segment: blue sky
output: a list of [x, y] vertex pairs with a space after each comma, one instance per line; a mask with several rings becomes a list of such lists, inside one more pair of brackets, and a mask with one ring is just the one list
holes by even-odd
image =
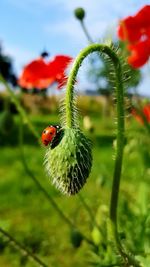
[[[87, 11], [85, 22], [88, 27], [90, 33], [94, 40], [101, 42], [112, 34], [115, 35], [116, 26], [120, 18], [133, 14], [146, 4], [150, 4], [150, 1], [140, 0], [128, 0], [124, 1], [118, 0], [23, 0], [0, 0], [0, 7], [1, 12], [0, 21], [0, 40], [3, 46], [4, 51], [12, 57], [16, 69], [19, 74], [23, 66], [31, 60], [37, 57], [43, 49], [49, 51], [51, 56], [61, 53], [76, 56], [81, 49], [87, 45], [87, 41], [81, 29], [78, 21], [74, 18], [73, 13], [74, 8], [78, 7], [82, 7]], [[139, 88], [139, 92], [150, 94], [150, 66], [147, 65], [144, 69], [143, 80]]]

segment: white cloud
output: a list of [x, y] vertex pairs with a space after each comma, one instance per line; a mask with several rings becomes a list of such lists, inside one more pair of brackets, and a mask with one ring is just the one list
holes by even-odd
[[[78, 22], [71, 18], [62, 22], [58, 22], [53, 25], [50, 23], [44, 26], [44, 32], [45, 32], [50, 35], [60, 36], [66, 37], [67, 39], [73, 43], [85, 45], [87, 44], [87, 40], [81, 27]], [[92, 21], [92, 22], [88, 28], [88, 31], [94, 41], [102, 40], [106, 38], [105, 37], [109, 35], [109, 37], [113, 37], [115, 30], [116, 23], [115, 21], [110, 23], [109, 21], [101, 21], [103, 22], [97, 21]]]
[[67, 19], [67, 20], [60, 21], [56, 22], [55, 22], [54, 26], [52, 23], [48, 23], [48, 24], [44, 26], [44, 31], [49, 34], [53, 34], [59, 36], [63, 36], [75, 40], [80, 43], [85, 41], [87, 39], [84, 36], [84, 34], [81, 29], [79, 23], [72, 18]]

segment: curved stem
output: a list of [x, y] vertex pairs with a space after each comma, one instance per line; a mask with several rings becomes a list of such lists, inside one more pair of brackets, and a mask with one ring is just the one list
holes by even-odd
[[23, 245], [19, 242], [7, 232], [2, 228], [0, 226], [0, 233], [4, 235], [3, 236], [7, 237], [10, 242], [25, 255], [28, 257], [30, 257], [34, 262], [38, 263], [39, 266], [44, 267], [48, 267], [48, 265], [47, 265], [40, 259], [34, 254]]
[[123, 156], [124, 138], [124, 95], [123, 88], [122, 73], [121, 64], [115, 52], [109, 47], [105, 45], [99, 44], [93, 44], [84, 49], [83, 49], [77, 57], [75, 61], [67, 82], [65, 106], [66, 108], [66, 123], [67, 127], [74, 127], [73, 123], [74, 119], [73, 106], [73, 92], [77, 74], [80, 67], [84, 59], [90, 54], [94, 52], [98, 52], [106, 54], [112, 60], [114, 67], [116, 76], [115, 85], [116, 94], [117, 102], [117, 147], [115, 165], [113, 180], [113, 184], [112, 191], [110, 209], [110, 218], [113, 222], [117, 228], [117, 210], [119, 190], [120, 181], [121, 173], [122, 160]]
[[[116, 90], [121, 91], [118, 93], [119, 97], [118, 101], [119, 103], [121, 98], [122, 103], [118, 105], [122, 107], [122, 111], [120, 107], [119, 110], [119, 114], [121, 110], [121, 112], [120, 117], [124, 118], [123, 103], [123, 93], [122, 76], [121, 65], [119, 60], [117, 56], [113, 50], [107, 46], [106, 45], [98, 44], [91, 44], [80, 52], [80, 53], [75, 60], [72, 69], [68, 78], [66, 89], [65, 110], [66, 108], [66, 126], [69, 127], [73, 127], [74, 117], [73, 119], [74, 114], [73, 109], [74, 105], [73, 100], [74, 95], [73, 93], [77, 75], [80, 67], [85, 57], [94, 52], [104, 53], [108, 55], [110, 57], [114, 64], [116, 75]], [[124, 128], [124, 121], [123, 123], [121, 121], [121, 125], [122, 123]], [[122, 93], [122, 98], [121, 96]], [[121, 127], [122, 129], [122, 124]]]
[[120, 244], [118, 236], [117, 225], [117, 211], [118, 201], [119, 189], [121, 174], [122, 160], [123, 156], [124, 138], [124, 102], [123, 93], [124, 95], [123, 89], [122, 72], [121, 65], [120, 61], [114, 51], [109, 47], [105, 45], [101, 44], [90, 44], [87, 48], [83, 49], [77, 57], [75, 61], [68, 79], [66, 91], [66, 98], [65, 102], [66, 112], [66, 126], [72, 128], [70, 127], [74, 127], [73, 99], [74, 95], [73, 92], [76, 79], [79, 69], [84, 59], [90, 54], [94, 52], [104, 53], [110, 58], [113, 63], [115, 71], [116, 77], [115, 85], [117, 102], [117, 147], [115, 165], [112, 190], [110, 208], [110, 219], [113, 225], [113, 232], [115, 240], [120, 248]]
[[66, 91], [65, 107], [66, 109], [66, 125], [69, 129], [75, 127], [74, 122], [74, 96], [73, 92], [76, 79], [79, 69], [84, 59], [90, 54], [94, 52], [104, 53], [110, 58], [114, 66], [115, 76], [115, 90], [117, 102], [117, 146], [116, 151], [114, 171], [110, 205], [110, 210], [109, 214], [110, 222], [111, 233], [115, 242], [118, 251], [122, 257], [126, 266], [131, 266], [128, 264], [135, 264], [132, 266], [140, 266], [138, 262], [125, 252], [120, 241], [118, 233], [117, 213], [119, 192], [121, 175], [123, 155], [124, 141], [124, 90], [123, 85], [122, 70], [121, 63], [117, 55], [111, 48], [106, 45], [100, 44], [91, 44], [80, 52], [75, 61], [71, 71], [67, 82]]

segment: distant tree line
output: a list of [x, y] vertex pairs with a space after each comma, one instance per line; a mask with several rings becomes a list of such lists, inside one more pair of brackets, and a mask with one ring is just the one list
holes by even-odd
[[0, 44], [0, 73], [6, 81], [12, 84], [12, 86], [16, 86], [17, 84], [17, 77], [14, 70], [12, 60], [9, 56], [5, 55], [3, 52], [2, 46]]

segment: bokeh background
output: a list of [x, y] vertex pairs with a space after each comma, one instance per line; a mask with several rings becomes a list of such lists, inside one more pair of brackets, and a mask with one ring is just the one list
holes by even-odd
[[[123, 266], [110, 264], [118, 260], [107, 246], [107, 232], [106, 225], [110, 199], [116, 139], [116, 110], [112, 84], [109, 80], [109, 67], [103, 59], [96, 55], [85, 60], [77, 79], [78, 105], [80, 116], [80, 127], [93, 143], [93, 162], [92, 171], [86, 184], [79, 195], [71, 197], [63, 196], [51, 183], [50, 179], [46, 174], [43, 162], [47, 148], [43, 146], [40, 137], [43, 130], [47, 125], [60, 124], [59, 103], [66, 89], [58, 89], [57, 81], [45, 90], [23, 90], [18, 86], [17, 81], [26, 65], [40, 56], [43, 51], [48, 53], [45, 61], [51, 60], [58, 55], [67, 55], [73, 58], [89, 43], [79, 21], [74, 14], [74, 10], [78, 7], [82, 7], [86, 11], [84, 22], [91, 37], [94, 42], [113, 42], [115, 46], [122, 48], [117, 36], [117, 31], [119, 20], [129, 15], [133, 15], [142, 7], [150, 2], [142, 0], [135, 1], [131, 0], [122, 1], [116, 0], [80, 0], [73, 1], [57, 0], [53, 1], [29, 0], [24, 1], [14, 0], [1, 0], [0, 5], [1, 14], [0, 19], [0, 72], [7, 82], [1, 80], [0, 87], [0, 267], [38, 266], [61, 267], [80, 266]], [[149, 62], [144, 67], [135, 70], [126, 65], [130, 78], [127, 82], [125, 94], [126, 130], [126, 139], [118, 215], [120, 227], [120, 235], [128, 248], [135, 254], [145, 267], [149, 267], [150, 257], [149, 243], [150, 237], [149, 197], [150, 171], [149, 134], [150, 108], [146, 116], [146, 126], [142, 120], [139, 113], [132, 112], [134, 107], [139, 108], [142, 112], [144, 105], [150, 105], [150, 70]], [[40, 265], [33, 255], [37, 255], [46, 265]], [[16, 241], [24, 247], [17, 245]]]

